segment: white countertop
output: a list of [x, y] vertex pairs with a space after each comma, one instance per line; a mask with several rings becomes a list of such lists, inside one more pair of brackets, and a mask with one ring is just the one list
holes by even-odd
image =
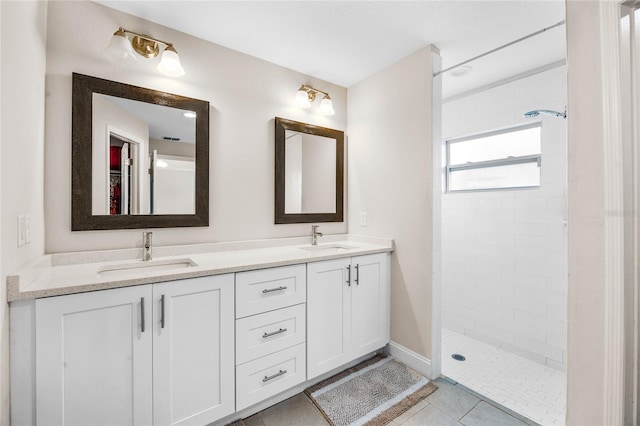
[[20, 300], [55, 296], [198, 277], [340, 258], [368, 254], [388, 252], [393, 251], [393, 239], [345, 235], [326, 235], [317, 246], [343, 245], [349, 249], [308, 251], [299, 247], [310, 247], [310, 237], [191, 245], [153, 248], [153, 262], [188, 259], [197, 265], [192, 267], [149, 271], [140, 269], [120, 272], [115, 276], [100, 276], [99, 271], [107, 268], [146, 262], [141, 261], [142, 249], [111, 250], [47, 255], [18, 274], [7, 276], [7, 297], [9, 302]]

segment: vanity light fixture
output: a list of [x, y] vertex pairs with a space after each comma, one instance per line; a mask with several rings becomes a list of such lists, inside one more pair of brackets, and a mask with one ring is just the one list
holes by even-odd
[[332, 101], [328, 93], [321, 90], [319, 90], [307, 85], [302, 85], [299, 89], [296, 95], [296, 105], [301, 108], [307, 108], [311, 107], [312, 102], [316, 99], [316, 95], [320, 93], [324, 95], [320, 105], [319, 112], [323, 115], [332, 115], [336, 113], [333, 108]]
[[[141, 56], [148, 58], [154, 58], [158, 56], [160, 51], [160, 44], [164, 44], [166, 47], [162, 53], [160, 62], [157, 67], [158, 71], [166, 75], [176, 77], [185, 75], [184, 69], [181, 65], [179, 57], [176, 50], [171, 43], [159, 40], [149, 36], [140, 34], [120, 27], [112, 37], [109, 45], [105, 50], [109, 57], [120, 60], [137, 60], [134, 51]], [[127, 34], [134, 35], [130, 43]]]

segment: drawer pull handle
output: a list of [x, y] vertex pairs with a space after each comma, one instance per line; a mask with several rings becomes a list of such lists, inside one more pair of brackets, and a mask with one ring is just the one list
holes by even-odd
[[356, 264], [355, 267], [356, 274], [355, 281], [356, 285], [359, 285], [359, 264]]
[[349, 266], [346, 266], [347, 272], [348, 272], [347, 281], [348, 286], [351, 286], [351, 265], [347, 265]]
[[265, 332], [262, 337], [265, 338], [266, 338], [279, 334], [283, 333], [287, 331], [287, 328], [279, 328], [279, 330], [273, 332], [267, 333]]
[[266, 382], [283, 375], [287, 373], [287, 370], [279, 370], [279, 372], [274, 374], [270, 376], [265, 376], [263, 380], [263, 382]]
[[280, 287], [269, 289], [265, 289], [261, 292], [264, 294], [265, 294], [278, 291], [286, 290], [287, 288], [287, 286], [280, 286]]

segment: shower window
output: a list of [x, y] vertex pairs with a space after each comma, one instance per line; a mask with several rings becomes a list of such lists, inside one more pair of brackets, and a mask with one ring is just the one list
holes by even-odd
[[447, 192], [483, 190], [534, 188], [540, 187], [541, 144], [541, 123], [535, 123], [530, 125], [522, 126], [450, 140], [446, 140], [446, 178]]

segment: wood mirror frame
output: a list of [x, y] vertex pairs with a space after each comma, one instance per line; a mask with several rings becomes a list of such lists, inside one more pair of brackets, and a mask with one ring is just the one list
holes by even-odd
[[[203, 227], [209, 225], [209, 103], [204, 101], [80, 74], [73, 73], [72, 108], [72, 231], [183, 227]], [[132, 215], [94, 215], [92, 211], [92, 133], [93, 93], [106, 95], [196, 112], [195, 163], [195, 214], [177, 214], [155, 215], [148, 214]]]
[[[276, 117], [275, 122], [275, 224], [307, 223], [320, 222], [343, 222], [344, 163], [344, 132], [336, 130]], [[335, 139], [336, 147], [335, 212], [289, 213], [285, 213], [285, 160], [286, 134], [288, 130]]]

